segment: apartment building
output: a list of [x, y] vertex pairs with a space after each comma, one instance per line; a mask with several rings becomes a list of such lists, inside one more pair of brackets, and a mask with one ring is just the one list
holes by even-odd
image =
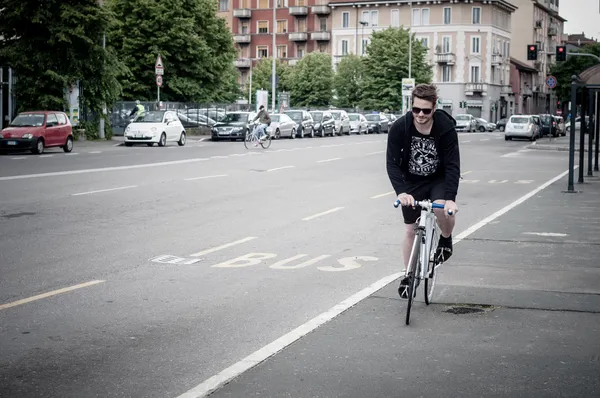
[[[266, 58], [274, 56], [293, 65], [307, 53], [315, 51], [330, 52], [329, 45], [331, 39], [329, 21], [330, 8], [327, 0], [219, 0], [219, 10], [231, 9], [232, 16], [231, 27], [238, 54], [235, 64], [240, 69], [241, 79], [240, 84], [246, 84], [249, 77], [250, 68], [261, 58]], [[276, 43], [273, 49], [273, 31], [276, 31]], [[273, 19], [273, 6], [277, 8]]]
[[[559, 0], [509, 0], [519, 8], [513, 15], [513, 52], [512, 56], [521, 62], [526, 64], [537, 70], [537, 75], [534, 79], [531, 89], [532, 93], [531, 113], [554, 113], [556, 109], [556, 98], [552, 90], [547, 87], [545, 83], [551, 66], [555, 61], [554, 56], [556, 46], [564, 42], [564, 24], [566, 20], [559, 15]], [[540, 53], [537, 61], [527, 61], [527, 45], [537, 43]], [[541, 53], [546, 51], [548, 54]]]
[[347, 53], [364, 54], [372, 32], [390, 27], [411, 28], [416, 37], [429, 49], [428, 57], [433, 69], [433, 82], [438, 85], [443, 108], [453, 115], [467, 113], [493, 121], [512, 113], [514, 98], [509, 82], [510, 74], [511, 28], [512, 16], [517, 7], [505, 0], [382, 0], [366, 0], [355, 2], [332, 0], [329, 4], [331, 8], [332, 48], [334, 68]]

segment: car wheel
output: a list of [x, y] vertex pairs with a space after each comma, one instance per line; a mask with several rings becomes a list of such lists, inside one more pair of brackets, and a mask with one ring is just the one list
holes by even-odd
[[36, 143], [36, 147], [30, 151], [35, 154], [41, 154], [45, 151], [44, 150], [45, 147], [43, 138], [38, 138], [37, 142]]
[[499, 129], [500, 132], [504, 132], [505, 128], [504, 126], [500, 126]]
[[73, 138], [71, 136], [67, 137], [67, 140], [63, 147], [63, 151], [66, 153], [68, 153], [72, 151], [73, 147]]
[[159, 141], [158, 144], [159, 147], [164, 147], [166, 144], [166, 134], [164, 133], [162, 133]]
[[296, 137], [296, 135], [297, 133], [295, 128], [293, 128], [290, 136], [290, 139], [295, 139]]
[[274, 138], [277, 139], [281, 138], [280, 137], [280, 133], [281, 134], [279, 129], [277, 129], [275, 133], [275, 134]]
[[315, 132], [314, 134], [314, 129], [312, 126], [311, 129], [309, 136], [310, 138], [314, 138]]
[[179, 146], [184, 146], [186, 143], [186, 136], [185, 132], [182, 132], [179, 140], [178, 143]]
[[483, 126], [480, 126], [479, 129], [480, 132], [485, 132], [486, 130], [487, 129]]

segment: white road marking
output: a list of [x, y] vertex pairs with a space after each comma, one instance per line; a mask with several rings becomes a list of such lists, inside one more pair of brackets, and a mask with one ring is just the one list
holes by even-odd
[[211, 175], [209, 176], [204, 176], [191, 178], [183, 179], [186, 181], [191, 181], [195, 180], [208, 179], [222, 177], [226, 177], [229, 175]]
[[465, 172], [464, 172], [460, 175], [463, 176], [471, 173], [473, 171], [467, 171]]
[[302, 219], [304, 221], [312, 220], [312, 219], [338, 211], [344, 208], [345, 207], [337, 207], [326, 211], [309, 216]]
[[380, 154], [387, 152], [385, 151], [378, 151], [374, 152], [368, 153], [364, 156], [366, 156]]
[[85, 192], [72, 194], [72, 196], [77, 196], [93, 194], [98, 193], [108, 192], [112, 191], [128, 189], [137, 187], [137, 185], [131, 185], [133, 186], [128, 186], [112, 188], [108, 189], [98, 190]]
[[323, 148], [336, 147], [343, 146], [347, 144], [330, 144], [328, 145], [320, 145], [319, 147]]
[[79, 289], [91, 286], [105, 282], [104, 280], [93, 280], [88, 282], [64, 288], [59, 289], [41, 294], [23, 299], [8, 303], [0, 305], [0, 310], [2, 310], [24, 304], [45, 298], [51, 297], [57, 295]]
[[[133, 165], [90, 169], [74, 170], [55, 172], [44, 173], [23, 175], [0, 177], [0, 181], [26, 179], [44, 177], [60, 176], [91, 173], [124, 170], [153, 167], [194, 163], [209, 160], [206, 158], [194, 158], [188, 159], [162, 162]], [[78, 153], [72, 153], [73, 156]]]
[[229, 156], [236, 157], [240, 157], [248, 155], [246, 153], [242, 153], [240, 154], [233, 154]]
[[216, 156], [212, 156], [209, 158], [214, 159], [225, 159], [229, 157], [227, 156], [222, 156], [218, 155]]
[[519, 180], [514, 183], [516, 184], [528, 184], [534, 182], [534, 180]]
[[49, 155], [40, 155], [39, 158], [49, 158], [54, 156], [55, 155], [51, 155], [47, 154]]
[[9, 159], [13, 160], [20, 160], [28, 158], [26, 157], [13, 157]]
[[114, 144], [113, 147], [116, 147], [124, 145], [121, 143], [117, 143], [119, 144]]
[[527, 235], [545, 236], [548, 237], [565, 237], [569, 235], [562, 233], [542, 232], [525, 232], [522, 234]]
[[283, 167], [274, 168], [266, 170], [268, 172], [276, 171], [284, 169], [294, 168], [296, 166], [281, 166]]
[[65, 153], [65, 156], [72, 156], [79, 155], [79, 153], [73, 152], [69, 153]]
[[475, 180], [463, 179], [465, 180], [461, 180], [460, 183], [476, 183], [480, 181], [481, 180]]
[[508, 182], [508, 180], [497, 180], [493, 179], [488, 181], [489, 184], [500, 184]]
[[468, 143], [472, 141], [469, 140], [465, 140], [467, 141], [462, 141], [459, 143]]
[[[192, 398], [203, 397], [213, 392], [236, 377], [276, 354], [304, 336], [331, 320], [379, 290], [398, 279], [404, 272], [398, 272], [383, 278], [358, 292], [281, 337], [261, 348], [181, 395], [177, 398]], [[565, 171], [527, 194], [463, 231], [454, 238], [454, 242], [458, 243], [492, 221], [506, 213], [566, 175], [569, 171]]]
[[101, 151], [91, 151], [88, 153], [93, 154], [99, 154], [103, 152]]
[[395, 191], [390, 191], [385, 193], [377, 195], [371, 197], [371, 199], [375, 199], [387, 196], [394, 194], [395, 194]]
[[204, 250], [190, 255], [193, 257], [196, 257], [215, 252], [224, 249], [240, 244], [256, 239], [258, 238], [256, 237], [248, 237], [232, 242], [228, 243], [215, 247], [207, 249]]
[[333, 158], [321, 160], [317, 161], [317, 163], [322, 163], [329, 162], [337, 160], [338, 160], [342, 159], [338, 157], [339, 158]]

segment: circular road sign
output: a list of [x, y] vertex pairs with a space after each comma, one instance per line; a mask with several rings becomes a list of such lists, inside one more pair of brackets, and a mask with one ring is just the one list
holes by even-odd
[[546, 85], [550, 88], [555, 88], [557, 85], [557, 79], [553, 76], [548, 76], [546, 80]]
[[156, 78], [156, 83], [158, 87], [161, 87], [163, 83], [163, 80], [162, 75], [157, 75]]

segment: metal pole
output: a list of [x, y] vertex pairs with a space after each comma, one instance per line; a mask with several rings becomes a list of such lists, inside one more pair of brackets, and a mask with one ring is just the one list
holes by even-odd
[[587, 91], [584, 85], [581, 91], [581, 112], [580, 117], [581, 121], [580, 126], [579, 164], [579, 172], [578, 183], [584, 183], [585, 152], [585, 136], [586, 128], [585, 117], [587, 109], [586, 104], [586, 95]]
[[[106, 114], [106, 106], [103, 102], [102, 110], [102, 114], [100, 118], [99, 125], [99, 138], [104, 140], [105, 136], [105, 122], [104, 117]], [[105, 52], [106, 44], [106, 37], [104, 33], [103, 35], [103, 49]]]
[[595, 94], [596, 98], [596, 102], [595, 121], [594, 125], [595, 129], [595, 164], [594, 171], [599, 171], [599, 166], [598, 162], [599, 160], [600, 144], [600, 122], [598, 121], [600, 117], [600, 107], [598, 95], [597, 90]]
[[253, 70], [253, 66], [251, 62], [250, 74], [249, 81], [249, 86], [248, 99], [249, 105], [252, 105], [252, 82]]
[[410, 4], [410, 14], [409, 19], [410, 17], [409, 32], [409, 51], [408, 70], [408, 78], [411, 78], [412, 66], [412, 20], [413, 16], [412, 11], [412, 1]]
[[592, 111], [594, 108], [594, 94], [592, 90], [589, 90], [588, 100], [588, 112], [590, 116], [590, 122], [593, 121], [592, 128], [587, 131], [588, 135], [588, 169], [587, 176], [593, 176], [592, 166], [593, 166], [592, 158], [593, 146], [594, 132], [596, 121]]
[[3, 77], [3, 70], [5, 69], [0, 67], [0, 130], [3, 128], [4, 124], [4, 114], [3, 89], [4, 82]]
[[570, 126], [569, 149], [569, 157], [568, 180], [568, 185], [567, 192], [575, 192], [574, 187], [574, 173], [575, 139], [575, 114], [576, 110], [577, 90], [577, 85], [576, 78], [577, 77], [573, 76], [571, 86], [571, 99]]
[[12, 120], [13, 116], [13, 92], [12, 94], [13, 85], [12, 68], [9, 67], [8, 72], [8, 116], [9, 120]]
[[271, 100], [272, 108], [272, 112], [275, 112], [276, 87], [276, 28], [276, 0], [272, 0], [273, 2], [273, 22], [272, 45], [273, 56], [272, 61], [272, 83], [271, 87], [272, 91], [272, 102]]

